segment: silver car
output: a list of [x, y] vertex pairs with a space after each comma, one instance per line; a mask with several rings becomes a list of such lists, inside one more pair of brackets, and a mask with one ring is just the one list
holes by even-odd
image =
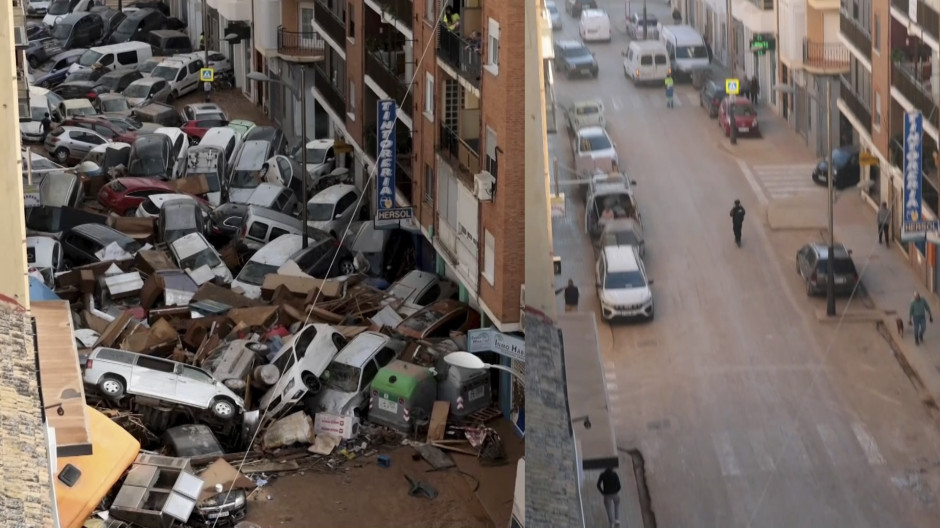
[[144, 396], [209, 411], [218, 418], [233, 419], [239, 411], [244, 411], [244, 400], [202, 369], [174, 361], [112, 348], [98, 347], [87, 357], [82, 380], [86, 385], [95, 386], [108, 399], [119, 400], [126, 395]]
[[57, 128], [48, 134], [45, 141], [45, 146], [56, 162], [63, 165], [73, 161], [77, 162], [81, 160], [95, 147], [110, 142], [105, 138], [96, 132], [80, 127], [65, 126]]
[[129, 105], [133, 107], [141, 107], [152, 102], [157, 102], [166, 103], [172, 91], [169, 83], [164, 79], [153, 77], [146, 77], [133, 82], [124, 90], [123, 94], [126, 98]]
[[336, 239], [338, 233], [343, 233], [352, 220], [356, 219], [360, 210], [357, 206], [361, 207], [359, 190], [353, 185], [345, 184], [337, 184], [325, 189], [309, 200], [307, 204], [308, 226], [328, 233]]

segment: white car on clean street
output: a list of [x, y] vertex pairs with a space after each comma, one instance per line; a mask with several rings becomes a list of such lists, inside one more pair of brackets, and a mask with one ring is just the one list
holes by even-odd
[[610, 321], [617, 318], [631, 318], [638, 317], [652, 320], [654, 316], [653, 298], [650, 286], [653, 282], [648, 279], [643, 262], [636, 246], [608, 246], [603, 249], [596, 265], [597, 293], [601, 306], [603, 319]]
[[579, 129], [573, 136], [573, 143], [572, 148], [575, 167], [580, 176], [589, 176], [597, 172], [604, 173], [619, 172], [619, 158], [613, 142], [605, 129], [600, 126], [587, 126]]

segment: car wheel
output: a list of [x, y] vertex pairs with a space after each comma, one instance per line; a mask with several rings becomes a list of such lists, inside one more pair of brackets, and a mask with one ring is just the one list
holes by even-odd
[[65, 164], [68, 160], [69, 156], [69, 150], [60, 147], [54, 151], [54, 156], [57, 162], [61, 164]]
[[353, 261], [349, 260], [344, 260], [339, 264], [339, 268], [343, 276], [344, 275], [350, 275], [356, 272], [355, 266]]
[[651, 305], [649, 316], [647, 317], [647, 321], [653, 321], [654, 319], [655, 311], [654, 313], [654, 309]]
[[232, 419], [236, 413], [236, 407], [234, 403], [227, 399], [223, 398], [218, 398], [211, 403], [211, 413], [218, 418], [226, 420]]
[[107, 398], [113, 400], [120, 400], [124, 395], [126, 391], [124, 381], [115, 376], [105, 376], [98, 384], [99, 391]]
[[311, 394], [318, 394], [321, 388], [321, 383], [318, 377], [309, 372], [304, 372], [302, 375], [302, 383], [306, 386], [308, 390]]

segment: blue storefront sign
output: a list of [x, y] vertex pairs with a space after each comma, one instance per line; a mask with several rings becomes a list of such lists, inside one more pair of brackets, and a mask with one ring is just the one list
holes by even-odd
[[383, 212], [395, 209], [395, 177], [397, 152], [396, 147], [396, 102], [392, 99], [385, 99], [377, 102], [377, 175], [376, 187], [377, 191], [377, 222], [384, 218], [387, 223], [387, 215]]
[[911, 241], [925, 236], [921, 214], [922, 206], [922, 156], [923, 116], [921, 112], [916, 111], [905, 113], [904, 120], [903, 163], [904, 181], [903, 212], [901, 234], [901, 241]]

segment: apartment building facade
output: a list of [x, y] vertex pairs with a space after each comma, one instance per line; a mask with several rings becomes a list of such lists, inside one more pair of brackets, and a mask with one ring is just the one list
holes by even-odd
[[[841, 142], [858, 144], [877, 158], [880, 163], [863, 169], [863, 183], [872, 207], [886, 201], [892, 208], [892, 230], [896, 238], [900, 235], [903, 187], [903, 126], [905, 113], [915, 111], [923, 113], [923, 152], [922, 213], [927, 218], [937, 218], [938, 196], [937, 148], [940, 131], [937, 106], [940, 97], [940, 2], [912, 0], [843, 0], [840, 15], [841, 36], [851, 52], [850, 71], [842, 75], [838, 106], [841, 116]], [[924, 243], [902, 244], [910, 262], [930, 290], [937, 291], [940, 268], [929, 254], [935, 254], [936, 248]]]

